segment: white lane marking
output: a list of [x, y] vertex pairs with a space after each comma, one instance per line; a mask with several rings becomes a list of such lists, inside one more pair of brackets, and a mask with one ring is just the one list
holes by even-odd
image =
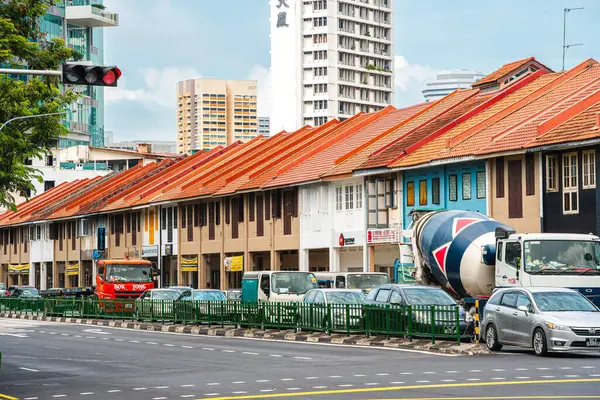
[[107, 393], [116, 393], [121, 392], [121, 390], [115, 389], [113, 390], [108, 390]]
[[87, 336], [85, 338], [90, 339], [94, 339], [97, 337], [93, 336]]
[[520, 377], [516, 377], [516, 379], [530, 379], [530, 377], [524, 376], [518, 376]]
[[61, 336], [70, 336], [68, 334], [62, 333]]
[[210, 386], [217, 386], [221, 384], [219, 383], [213, 382], [215, 383], [208, 383], [205, 385]]
[[564, 375], [564, 377], [571, 378], [575, 378], [580, 376], [578, 375]]
[[312, 358], [310, 357], [303, 357], [295, 356], [297, 357], [293, 357], [293, 359], [308, 360], [312, 360]]
[[475, 369], [474, 370], [470, 370], [468, 371], [474, 373], [481, 372], [483, 371], [481, 370]]
[[54, 332], [47, 332], [51, 335], [55, 335], [58, 333]]
[[283, 381], [292, 381], [295, 379], [293, 378], [283, 378], [279, 380]]
[[94, 334], [107, 335], [111, 335], [111, 333], [107, 332], [103, 332], [102, 330], [98, 328], [93, 328], [95, 329], [84, 329], [83, 332], [93, 333]]
[[447, 373], [457, 373], [461, 371], [459, 371], [451, 370], [453, 371], [444, 371]]
[[529, 369], [525, 368], [516, 368], [515, 371], [526, 371]]
[[72, 337], [78, 338], [82, 338], [82, 336], [80, 335], [75, 335]]
[[124, 342], [124, 339], [121, 339], [117, 338], [113, 340], [116, 340], [114, 341], [120, 342]]
[[355, 385], [351, 384], [342, 384], [338, 385], [338, 387], [352, 387]]
[[24, 400], [37, 400], [40, 398], [36, 397], [27, 397], [29, 398], [24, 398]]
[[505, 369], [494, 369], [491, 371], [498, 372], [504, 372], [507, 370]]
[[242, 352], [242, 354], [249, 355], [259, 355], [259, 353], [253, 352]]
[[139, 343], [139, 341], [137, 340], [131, 340], [128, 342], [133, 343]]
[[380, 384], [378, 383], [373, 382], [369, 383], [365, 383], [366, 386], [375, 386]]
[[262, 389], [258, 391], [262, 392], [271, 392], [275, 390], [273, 389]]
[[51, 397], [56, 398], [66, 397], [66, 395], [64, 394], [60, 394], [58, 395], [54, 395]]
[[591, 374], [588, 376], [593, 377], [600, 377], [600, 374]]
[[152, 398], [152, 400], [165, 400], [169, 398], [166, 397], [156, 397]]
[[192, 384], [183, 384], [185, 385], [181, 385], [181, 387], [193, 387], [196, 385]]
[[45, 331], [41, 330], [37, 332], [44, 334], [45, 333], [47, 333]]
[[101, 340], [108, 340], [111, 338], [103, 337], [102, 336]]
[[334, 375], [333, 376], [329, 376], [329, 378], [340, 378], [343, 376]]
[[231, 383], [235, 384], [244, 384], [247, 382], [243, 381], [236, 381]]
[[292, 391], [299, 390], [302, 388], [287, 388], [287, 390]]
[[480, 381], [480, 379], [478, 378], [469, 378], [465, 380], [469, 381]]
[[356, 377], [364, 377], [367, 375], [361, 374], [356, 374], [352, 376]]
[[544, 367], [540, 367], [535, 369], [539, 370], [550, 370], [550, 368]]
[[196, 396], [192, 394], [188, 394], [186, 395], [182, 395], [179, 397], [184, 398], [194, 397]]
[[541, 376], [541, 378], [549, 379], [554, 378], [556, 377], [554, 376]]
[[495, 380], [504, 380], [507, 378], [501, 377], [493, 377], [490, 379]]
[[268, 380], [257, 380], [254, 382], [259, 383], [265, 383], [270, 381]]
[[442, 380], [442, 382], [454, 382], [457, 380], [449, 379], [445, 379], [447, 380]]
[[205, 396], [217, 396], [220, 394], [218, 393], [209, 393], [205, 394]]
[[[389, 376], [389, 373], [378, 373], [375, 375], [380, 376]], [[425, 373], [427, 373], [426, 371]]]
[[390, 384], [401, 385], [406, 383], [404, 382], [403, 382], [394, 381], [390, 382]]
[[272, 357], [282, 357], [282, 355], [274, 354], [269, 355]]
[[93, 392], [83, 392], [79, 394], [83, 396], [89, 395], [93, 395], [95, 393]]
[[430, 381], [428, 380], [419, 380], [421, 381], [416, 381], [416, 383], [430, 383]]
[[23, 367], [19, 367], [19, 369], [32, 372], [39, 372], [39, 370]]
[[307, 377], [304, 379], [311, 380], [318, 379], [318, 377]]
[[158, 389], [167, 389], [170, 387], [168, 386], [158, 386], [154, 388]]
[[231, 392], [234, 394], [247, 394], [247, 391], [233, 391], [235, 392]]
[[413, 375], [413, 373], [411, 372], [404, 372], [400, 373], [400, 375]]
[[202, 348], [202, 350], [209, 351], [214, 351], [214, 349], [212, 348]]
[[193, 346], [183, 345], [180, 347], [188, 349], [193, 349]]
[[139, 387], [141, 388], [135, 388], [132, 390], [136, 391], [147, 390], [147, 388], [143, 387]]
[[155, 345], [159, 344], [158, 343], [154, 342], [146, 342], [146, 344]]
[[313, 389], [325, 389], [328, 387], [326, 386], [313, 386]]
[[44, 348], [56, 350], [60, 350], [60, 348], [51, 346], [44, 346]]
[[235, 351], [231, 350], [222, 350], [222, 352], [229, 353], [235, 353]]
[[573, 368], [571, 367], [560, 367], [557, 369], [566, 370], [570, 370]]
[[583, 366], [580, 368], [587, 369], [593, 369], [597, 367], [593, 366]]
[[169, 347], [173, 347], [176, 345], [170, 344], [164, 344], [164, 346]]

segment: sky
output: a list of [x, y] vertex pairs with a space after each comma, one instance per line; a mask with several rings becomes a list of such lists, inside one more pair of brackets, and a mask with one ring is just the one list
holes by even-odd
[[[104, 29], [104, 64], [118, 66], [124, 72], [116, 88], [105, 88], [105, 129], [114, 132], [114, 140], [176, 140], [175, 94], [177, 81], [196, 78], [253, 79], [258, 80], [259, 116], [270, 116], [269, 71], [270, 62], [269, 9], [268, 0], [104, 0], [107, 11], [119, 13], [120, 26]], [[402, 107], [424, 101], [420, 91], [426, 81], [434, 79], [440, 70], [463, 68], [489, 73], [508, 62], [532, 56], [555, 71], [562, 68], [563, 8], [585, 7], [584, 11], [571, 11], [567, 18], [567, 44], [584, 43], [567, 50], [566, 69], [588, 58], [600, 59], [600, 0], [395, 0], [395, 26], [394, 38], [395, 64], [395, 107]]]

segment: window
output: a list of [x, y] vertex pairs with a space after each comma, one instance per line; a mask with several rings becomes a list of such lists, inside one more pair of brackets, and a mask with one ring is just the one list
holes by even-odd
[[356, 187], [356, 208], [358, 209], [362, 208], [363, 204], [363, 185], [361, 184], [357, 184]]
[[345, 186], [345, 206], [346, 210], [352, 210], [354, 207], [354, 186], [352, 185], [347, 185], [349, 186]]
[[337, 187], [335, 188], [336, 198], [336, 211], [340, 211], [343, 209], [342, 198], [342, 187]]
[[432, 178], [432, 203], [435, 204], [439, 205], [440, 203], [440, 178]]
[[477, 199], [482, 199], [486, 197], [486, 174], [484, 171], [480, 171], [476, 173], [476, 193]]
[[46, 191], [50, 190], [55, 187], [55, 181], [45, 181], [44, 184], [44, 191]]
[[502, 298], [501, 303], [502, 307], [503, 306], [514, 308], [516, 304], [517, 297], [517, 293], [505, 293]]
[[45, 165], [48, 166], [53, 166], [54, 162], [53, 155], [47, 155], [46, 157], [46, 161]]
[[504, 196], [504, 158], [501, 157], [496, 160], [496, 198], [503, 198]]
[[519, 243], [515, 242], [507, 242], [505, 248], [505, 262], [509, 265], [515, 267], [519, 267], [519, 262], [521, 257], [519, 249], [520, 247]]
[[574, 214], [578, 213], [578, 170], [577, 153], [569, 153], [563, 155], [562, 159], [563, 163], [563, 214]]
[[527, 153], [525, 159], [525, 163], [526, 185], [526, 196], [535, 195], [535, 176], [534, 157], [534, 153]]
[[255, 220], [255, 195], [254, 193], [250, 193], [249, 196], [249, 214], [248, 218], [250, 222], [256, 221]]
[[414, 182], [410, 181], [412, 182], [407, 182], [407, 196], [406, 194], [407, 202], [407, 206], [412, 208], [415, 204], [415, 197]]
[[419, 205], [425, 205], [428, 203], [427, 198], [427, 180], [420, 180], [419, 183]]
[[527, 307], [528, 311], [532, 313], [533, 309], [531, 301], [527, 296], [523, 294], [519, 294], [517, 299], [516, 306], [518, 309], [521, 305]]
[[449, 200], [452, 201], [456, 201], [458, 200], [457, 191], [457, 175], [455, 174], [451, 174], [453, 175], [449, 175], [448, 184], [448, 190]]
[[391, 293], [390, 302], [392, 304], [397, 304], [395, 305], [404, 304], [404, 301], [401, 295], [397, 292], [396, 291], [392, 291]]
[[584, 189], [590, 189], [596, 187], [595, 178], [595, 150], [591, 150], [587, 151], [582, 151], [582, 166], [583, 170], [582, 175], [583, 180], [582, 187]]
[[379, 302], [387, 302], [390, 293], [390, 289], [381, 289], [377, 294], [376, 300], [374, 301]]
[[558, 191], [559, 187], [558, 186], [558, 155], [550, 155], [546, 157], [546, 192], [553, 192]]
[[462, 199], [465, 200], [471, 200], [472, 196], [471, 191], [471, 173], [463, 173], [462, 176]]
[[503, 243], [498, 243], [497, 250], [497, 259], [498, 261], [502, 261], [502, 257]]

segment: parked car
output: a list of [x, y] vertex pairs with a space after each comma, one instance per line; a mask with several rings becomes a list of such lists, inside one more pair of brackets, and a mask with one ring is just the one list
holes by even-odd
[[[431, 330], [431, 314], [429, 306], [439, 306], [434, 315], [434, 324], [437, 334], [452, 335], [456, 334], [456, 317], [455, 310], [458, 309], [459, 315], [459, 327], [461, 337], [468, 337], [473, 334], [474, 326], [472, 318], [450, 295], [440, 288], [422, 285], [406, 284], [391, 284], [377, 286], [371, 290], [365, 300], [365, 304], [382, 306], [389, 305], [404, 306], [408, 305], [412, 306], [412, 327], [417, 333], [421, 332], [429, 334]], [[397, 317], [396, 319], [397, 324], [401, 322]], [[374, 317], [383, 317], [381, 314]]]
[[583, 350], [598, 353], [600, 349], [600, 310], [584, 296], [573, 289], [534, 287], [530, 288], [507, 288], [498, 290], [493, 294], [484, 308], [482, 330], [487, 347], [498, 352], [505, 344], [533, 348], [536, 355], [543, 356], [550, 352], [579, 351]]
[[167, 287], [167, 289], [174, 290], [181, 294], [185, 292], [193, 289], [192, 287], [188, 286], [170, 286], [172, 287]]
[[30, 286], [10, 286], [6, 292], [6, 297], [17, 298], [37, 298], [41, 297], [36, 287]]
[[[365, 296], [361, 290], [343, 289], [325, 289], [312, 289], [305, 294], [299, 309], [299, 321], [302, 327], [309, 328], [337, 329], [344, 330], [349, 328], [354, 329], [360, 327], [362, 314], [361, 305], [364, 301]], [[311, 304], [315, 306], [310, 307]]]
[[148, 289], [135, 301], [136, 306], [135, 311], [137, 318], [164, 319], [172, 319], [174, 314], [174, 303], [180, 295], [178, 291], [170, 289]]
[[0, 283], [0, 297], [1, 297], [5, 296], [6, 292], [6, 285], [4, 283]]
[[195, 289], [185, 291], [178, 297], [176, 307], [177, 315], [177, 319], [182, 321], [195, 319], [203, 321], [220, 321], [221, 318], [228, 319], [229, 313], [226, 306], [227, 298], [225, 292], [217, 289]]

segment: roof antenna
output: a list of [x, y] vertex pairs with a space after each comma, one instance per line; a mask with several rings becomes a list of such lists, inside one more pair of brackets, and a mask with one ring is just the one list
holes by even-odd
[[567, 14], [571, 11], [578, 10], [582, 10], [585, 8], [583, 7], [580, 7], [576, 8], [565, 8], [564, 10], [563, 27], [563, 39], [562, 66], [562, 71], [566, 70], [565, 69], [565, 58], [566, 52], [570, 47], [581, 46], [583, 45], [583, 43], [571, 44], [566, 45], [566, 24]]

